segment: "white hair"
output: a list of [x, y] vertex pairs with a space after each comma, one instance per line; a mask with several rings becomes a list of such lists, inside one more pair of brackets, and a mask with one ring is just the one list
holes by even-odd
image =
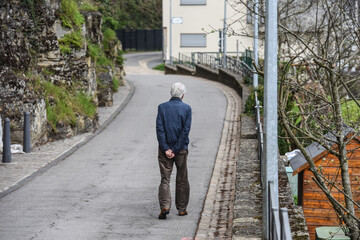
[[172, 97], [176, 97], [181, 98], [184, 93], [186, 92], [186, 88], [184, 84], [182, 83], [174, 83], [171, 88], [171, 91], [170, 92]]

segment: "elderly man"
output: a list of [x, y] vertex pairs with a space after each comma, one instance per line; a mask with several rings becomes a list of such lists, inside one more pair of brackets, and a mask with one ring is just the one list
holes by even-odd
[[174, 162], [177, 168], [176, 181], [176, 188], [175, 201], [179, 216], [184, 216], [188, 214], [186, 210], [188, 204], [190, 187], [189, 187], [187, 167], [188, 146], [189, 142], [189, 134], [191, 125], [192, 111], [190, 106], [182, 102], [182, 100], [186, 91], [185, 85], [181, 83], [176, 83], [172, 85], [170, 93], [172, 97], [168, 102], [163, 103], [158, 106], [158, 112], [156, 122], [157, 137], [159, 145], [159, 149], [158, 158], [161, 176], [161, 182], [159, 188], [159, 201], [161, 211], [159, 215], [159, 219], [166, 219], [166, 215], [169, 214], [171, 206], [171, 195], [169, 183]]

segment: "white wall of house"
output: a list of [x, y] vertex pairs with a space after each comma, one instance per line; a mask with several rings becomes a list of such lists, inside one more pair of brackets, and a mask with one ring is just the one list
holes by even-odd
[[[224, 0], [172, 0], [172, 18], [182, 18], [182, 24], [172, 24], [172, 56], [178, 58], [180, 53], [191, 56], [191, 52], [219, 52], [219, 29], [223, 30], [224, 8]], [[247, 24], [246, 19], [247, 10], [245, 6], [241, 4], [237, 4], [235, 0], [228, 0], [227, 11], [227, 22], [229, 25], [229, 31], [243, 36], [238, 36], [232, 35], [227, 37], [227, 52], [236, 52], [236, 43], [239, 39], [239, 51], [243, 51], [246, 49], [253, 49], [253, 38], [245, 35], [252, 35], [252, 24]], [[163, 16], [164, 40], [164, 60], [169, 60], [170, 50], [170, 33], [169, 29], [170, 23], [170, 0], [163, 0]], [[201, 3], [193, 5], [189, 3]], [[210, 33], [213, 29], [216, 32]], [[202, 46], [192, 46], [193, 44]], [[193, 34], [200, 34], [198, 35], [191, 35]], [[201, 36], [204, 35], [205, 39]]]

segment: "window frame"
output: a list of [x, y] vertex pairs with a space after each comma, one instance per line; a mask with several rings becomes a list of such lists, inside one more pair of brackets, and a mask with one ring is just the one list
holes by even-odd
[[[184, 0], [180, 0], [180, 5], [185, 6], [195, 6], [193, 5], [198, 6], [202, 6], [207, 5], [207, 0], [198, 0], [197, 1], [202, 1], [205, 3], [183, 3], [183, 1], [191, 1], [191, 0]], [[196, 0], [192, 0], [193, 1], [196, 1]]]
[[[207, 46], [207, 41], [206, 34], [202, 33], [180, 33], [180, 47], [183, 48], [206, 48]], [[182, 36], [186, 36], [187, 35], [198, 35], [202, 36], [205, 40], [205, 45], [203, 46], [189, 46], [191, 45], [185, 46], [183, 44], [183, 40]]]

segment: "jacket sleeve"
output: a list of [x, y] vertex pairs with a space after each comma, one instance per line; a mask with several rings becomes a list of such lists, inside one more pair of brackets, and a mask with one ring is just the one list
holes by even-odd
[[166, 136], [165, 132], [164, 121], [162, 111], [160, 105], [158, 108], [158, 112], [156, 122], [156, 127], [157, 139], [159, 144], [160, 150], [162, 150], [164, 152], [169, 149], [169, 147], [166, 142]]
[[190, 107], [189, 108], [186, 114], [186, 116], [185, 123], [181, 131], [178, 139], [175, 145], [171, 150], [176, 154], [181, 150], [184, 149], [185, 143], [188, 138], [191, 126], [192, 116], [192, 111]]

